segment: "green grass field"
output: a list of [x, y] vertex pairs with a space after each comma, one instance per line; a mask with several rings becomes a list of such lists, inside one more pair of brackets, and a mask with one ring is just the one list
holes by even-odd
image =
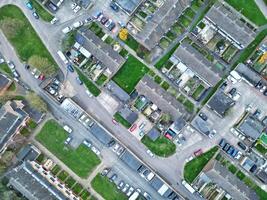
[[[51, 64], [52, 73], [46, 75], [51, 75], [57, 71], [57, 66], [54, 60], [35, 31], [25, 16], [19, 8], [13, 5], [7, 5], [0, 8], [0, 22], [7, 20], [13, 20], [11, 24], [9, 24], [5, 30], [2, 29], [3, 32], [15, 49], [17, 53], [21, 60], [27, 62], [31, 56], [36, 55], [48, 59]], [[17, 22], [20, 26], [16, 26], [12, 23]]]
[[1, 65], [0, 63], [0, 71], [8, 75], [8, 76], [12, 76], [12, 73], [10, 69], [6, 63], [2, 63]]
[[169, 59], [178, 47], [180, 44], [179, 42], [178, 44], [177, 44], [168, 52], [159, 60], [158, 61], [155, 65], [155, 66], [157, 69], [161, 69], [164, 65]]
[[129, 128], [131, 127], [131, 124], [125, 119], [121, 116], [119, 112], [116, 112], [114, 116], [114, 119], [128, 129]]
[[133, 56], [131, 55], [130, 54], [127, 60], [117, 73], [115, 75], [113, 78], [114, 81], [123, 89], [128, 93], [130, 94], [134, 89], [137, 84], [142, 78], [149, 70], [146, 65], [145, 65]]
[[70, 168], [74, 172], [79, 176], [85, 179], [93, 169], [101, 162], [99, 158], [90, 150], [84, 145], [80, 145], [77, 149], [70, 148], [70, 147], [65, 145], [64, 142], [68, 136], [67, 132], [54, 120], [50, 120], [43, 126], [40, 132], [36, 137], [36, 139], [48, 149], [52, 153], [56, 156]]
[[171, 141], [163, 136], [161, 136], [153, 142], [148, 136], [144, 136], [141, 141], [146, 146], [156, 155], [163, 157], [167, 157], [175, 153], [176, 149], [176, 145]]
[[260, 138], [260, 139], [263, 143], [267, 145], [267, 134], [265, 133], [263, 133]]
[[238, 11], [241, 11], [242, 14], [254, 23], [259, 26], [263, 25], [267, 23], [267, 19], [266, 19], [261, 11], [257, 5], [254, 0], [224, 0]]
[[202, 170], [204, 167], [215, 154], [218, 150], [218, 147], [213, 147], [213, 148], [199, 156], [195, 158], [187, 163], [186, 164], [184, 170], [184, 178], [188, 183], [192, 183], [193, 181], [198, 175]]
[[31, 2], [33, 6], [36, 10], [37, 14], [39, 15], [41, 19], [47, 22], [49, 22], [55, 17], [51, 14], [43, 7], [36, 1], [38, 0], [31, 0]]
[[92, 180], [91, 184], [94, 190], [98, 193], [106, 200], [124, 200], [128, 199], [122, 192], [118, 190], [115, 184], [110, 182], [107, 177], [104, 177], [99, 174]]

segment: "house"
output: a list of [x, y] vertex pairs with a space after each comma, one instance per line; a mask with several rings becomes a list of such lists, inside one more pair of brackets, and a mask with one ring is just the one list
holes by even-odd
[[152, 128], [146, 135], [153, 141], [154, 141], [158, 138], [159, 138], [161, 134], [156, 128]]
[[233, 106], [235, 105], [235, 101], [227, 95], [221, 90], [220, 90], [215, 93], [215, 94], [210, 100], [207, 105], [208, 105], [208, 107], [221, 117], [223, 118], [228, 110]]
[[247, 24], [250, 22], [244, 22], [244, 17], [240, 15], [240, 13], [234, 9], [224, 4], [218, 2], [213, 5], [209, 10], [205, 16], [204, 20], [203, 21], [206, 25], [213, 29], [214, 31], [219, 33], [227, 39], [232, 43], [239, 49], [241, 49], [245, 48], [253, 41], [256, 36], [256, 32], [254, 27], [250, 24], [250, 26]]
[[190, 0], [167, 0], [169, 1], [164, 1], [163, 5], [160, 6], [151, 17], [144, 26], [142, 30], [138, 33], [134, 35], [137, 40], [142, 44], [149, 50], [150, 50], [156, 46], [160, 41], [160, 40], [164, 35], [171, 27], [182, 13], [190, 4]]
[[252, 86], [256, 86], [262, 79], [260, 75], [244, 64], [243, 63], [239, 63], [235, 70], [242, 78], [244, 80], [250, 85]]
[[239, 131], [246, 136], [253, 140], [255, 140], [260, 136], [263, 131], [265, 126], [264, 125], [259, 119], [251, 114], [248, 114], [238, 126], [237, 129]]
[[133, 124], [138, 118], [138, 114], [130, 109], [126, 107], [125, 107], [121, 109], [120, 108], [119, 113], [128, 123]]
[[177, 134], [179, 134], [184, 127], [185, 127], [186, 123], [186, 121], [182, 118], [180, 117], [178, 118], [173, 122], [169, 128], [170, 129]]
[[[218, 74], [214, 69], [214, 64], [212, 63], [206, 58], [197, 50], [189, 44], [187, 42], [183, 42], [176, 50], [172, 56], [171, 58], [173, 62], [177, 62], [178, 66], [183, 66], [184, 70], [189, 69], [199, 78], [206, 84], [210, 87], [214, 87], [220, 80], [221, 78], [221, 74]], [[179, 63], [181, 63], [184, 65], [179, 65]]]
[[108, 82], [106, 86], [107, 89], [116, 97], [121, 101], [124, 103], [126, 103], [130, 98], [129, 94], [127, 93], [121, 88], [113, 81], [112, 80]]
[[246, 171], [250, 172], [254, 172], [253, 168], [258, 167], [254, 164], [256, 163], [248, 157], [245, 157], [240, 164], [241, 164], [241, 165]]
[[20, 161], [34, 161], [41, 153], [39, 149], [33, 145], [31, 144], [27, 144], [26, 146], [21, 149], [17, 155], [17, 159]]
[[7, 101], [0, 109], [0, 151], [1, 155], [3, 153], [14, 136], [19, 133], [22, 128], [25, 127], [27, 122], [30, 118], [27, 113], [23, 110], [24, 104], [22, 104], [22, 101]]
[[4, 93], [9, 87], [12, 83], [12, 80], [10, 79], [5, 75], [0, 73], [0, 96], [4, 94]]
[[117, 5], [121, 8], [129, 15], [133, 14], [133, 13], [139, 6], [144, 0], [117, 0], [115, 1]]
[[267, 172], [263, 170], [259, 170], [256, 174], [256, 176], [260, 181], [261, 179], [262, 183], [267, 184]]
[[143, 165], [142, 164], [133, 154], [126, 150], [122, 155], [120, 158], [123, 162], [133, 170], [137, 172]]
[[114, 141], [113, 137], [102, 127], [101, 127], [96, 123], [94, 123], [92, 127], [90, 129], [90, 133], [94, 135], [101, 143], [107, 146], [113, 141]]

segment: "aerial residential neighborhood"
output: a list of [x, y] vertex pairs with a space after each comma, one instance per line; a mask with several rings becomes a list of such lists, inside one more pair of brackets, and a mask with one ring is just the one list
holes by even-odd
[[267, 200], [267, 0], [65, 0], [0, 0], [0, 200], [205, 200]]

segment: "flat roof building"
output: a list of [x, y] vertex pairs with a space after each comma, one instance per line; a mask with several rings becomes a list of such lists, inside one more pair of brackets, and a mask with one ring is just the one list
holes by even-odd
[[189, 44], [185, 42], [178, 47], [172, 56], [172, 57], [177, 59], [178, 61], [182, 63], [194, 73], [204, 82], [208, 85], [208, 86], [213, 87], [219, 82], [221, 78], [220, 74], [216, 73], [213, 69], [214, 68], [214, 64], [209, 61], [193, 47]]
[[144, 0], [117, 0], [115, 1], [119, 6], [120, 7], [128, 14], [131, 15], [138, 7]]
[[110, 135], [105, 129], [101, 127], [96, 123], [95, 122], [91, 128], [90, 127], [90, 132], [102, 143], [105, 145], [107, 145], [114, 140], [112, 136], [110, 136]]

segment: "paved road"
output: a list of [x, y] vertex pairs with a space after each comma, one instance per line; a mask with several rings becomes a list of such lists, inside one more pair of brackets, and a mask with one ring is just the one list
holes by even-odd
[[255, 1], [259, 8], [266, 18], [267, 18], [267, 7], [263, 0], [255, 0]]
[[[74, 85], [79, 92], [76, 97], [79, 99], [82, 106], [87, 111], [95, 118], [99, 121], [119, 140], [126, 146], [155, 171], [164, 178], [164, 180], [168, 183], [177, 191], [183, 195], [191, 199], [198, 199], [186, 190], [181, 184], [183, 164], [185, 159], [191, 155], [195, 149], [189, 148], [181, 154], [176, 154], [168, 158], [157, 158], [153, 159], [146, 154], [146, 148], [133, 136], [124, 128], [120, 126], [115, 126], [112, 122], [112, 117], [95, 98], [89, 98], [87, 94], [76, 85]], [[17, 0], [4, 0], [0, 2], [0, 6], [11, 3], [20, 7], [31, 22], [34, 28], [60, 67], [63, 72], [66, 72], [64, 65], [57, 55], [56, 53], [60, 46], [61, 29], [79, 19], [84, 17], [83, 15], [79, 16], [73, 20], [54, 26], [34, 19], [30, 11], [25, 8], [23, 1]], [[12, 59], [18, 67], [18, 71], [20, 72], [22, 80], [26, 80], [30, 87], [48, 103], [49, 107], [53, 114], [55, 116], [61, 121], [67, 122], [73, 126], [77, 132], [84, 136], [92, 138], [87, 132], [83, 133], [84, 128], [77, 122], [67, 115], [59, 108], [58, 104], [51, 99], [46, 93], [38, 87], [38, 82], [27, 72], [25, 70], [17, 58], [14, 51], [10, 51], [10, 46], [3, 36], [2, 34], [0, 40], [1, 42], [1, 50], [7, 58]], [[75, 74], [71, 74], [67, 77], [70, 82], [75, 84]], [[104, 160], [110, 158], [107, 155]]]

